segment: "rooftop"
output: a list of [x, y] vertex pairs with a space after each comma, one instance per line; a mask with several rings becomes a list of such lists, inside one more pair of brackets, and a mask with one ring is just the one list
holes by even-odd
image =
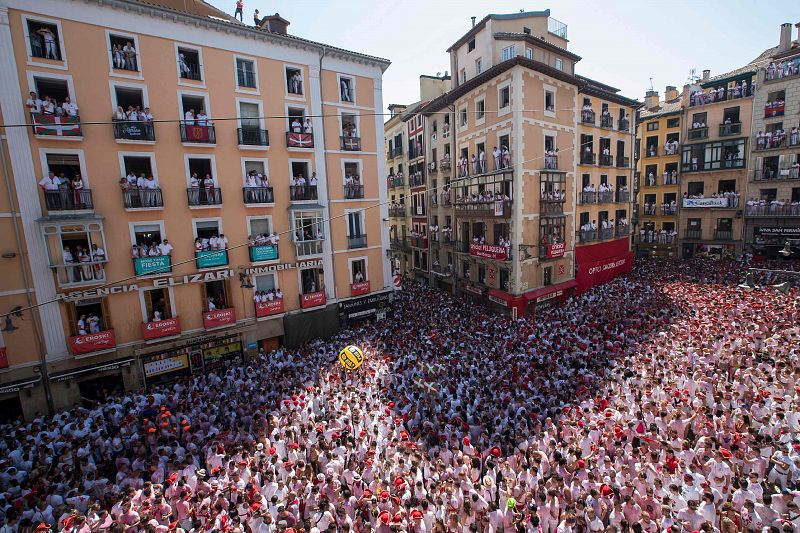
[[452, 50], [460, 46], [485, 27], [486, 23], [490, 20], [510, 20], [521, 19], [531, 17], [549, 17], [550, 13], [549, 9], [541, 11], [532, 11], [507, 14], [489, 14], [478, 22], [465, 34], [447, 49], [448, 54]]
[[663, 115], [675, 113], [680, 113], [682, 109], [682, 99], [680, 96], [677, 98], [672, 100], [659, 102], [659, 104], [656, 108], [648, 109], [642, 105], [639, 111], [639, 117], [643, 119], [652, 119]]
[[724, 81], [744, 74], [757, 72], [762, 67], [768, 65], [772, 57], [776, 54], [778, 47], [776, 46], [767, 49], [754, 59], [745, 65], [731, 71], [712, 77], [707, 81], [701, 83], [702, 86], [707, 86], [716, 82]]

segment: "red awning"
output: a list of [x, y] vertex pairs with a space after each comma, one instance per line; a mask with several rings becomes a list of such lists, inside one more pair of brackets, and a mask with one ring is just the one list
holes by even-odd
[[492, 296], [496, 298], [500, 299], [508, 303], [512, 302], [515, 298], [515, 296], [507, 292], [497, 289], [490, 289], [487, 294], [488, 296]]
[[543, 287], [524, 293], [523, 295], [527, 302], [534, 301], [538, 298], [561, 290], [562, 291], [576, 287], [577, 283], [574, 279], [557, 284]]

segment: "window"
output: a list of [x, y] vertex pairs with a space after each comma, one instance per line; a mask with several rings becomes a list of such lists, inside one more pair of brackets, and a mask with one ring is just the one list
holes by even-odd
[[265, 274], [261, 275], [254, 276], [254, 283], [255, 287], [254, 290], [259, 293], [264, 292], [270, 292], [275, 290], [278, 288], [275, 274]]
[[347, 223], [348, 249], [353, 249], [366, 247], [367, 243], [367, 237], [364, 231], [363, 211], [360, 210], [348, 213], [346, 217]]
[[473, 37], [468, 43], [468, 52], [470, 52], [474, 50], [476, 45], [475, 40]]
[[69, 319], [71, 336], [85, 335], [110, 330], [109, 315], [106, 308], [105, 300], [101, 298], [91, 298], [68, 303], [66, 308]]
[[144, 99], [143, 90], [140, 88], [120, 86], [114, 85], [114, 94], [116, 106], [122, 108], [123, 112], [128, 113], [135, 110], [142, 111], [147, 107]]
[[466, 75], [466, 69], [464, 68], [462, 68], [459, 73], [459, 77], [460, 81], [461, 84], [465, 83], [467, 78]]
[[674, 118], [668, 118], [666, 123], [666, 127], [669, 128], [676, 128], [680, 126], [680, 118], [676, 117]]
[[33, 82], [38, 98], [43, 102], [42, 107], [47, 106], [47, 100], [51, 101], [54, 108], [60, 107], [64, 103], [66, 98], [70, 97], [69, 84], [67, 80], [63, 79], [51, 78], [35, 76]]
[[239, 87], [243, 87], [255, 89], [256, 87], [255, 61], [241, 58], [236, 58], [236, 66], [237, 84]]
[[104, 266], [108, 259], [102, 223], [96, 222], [87, 223], [66, 221], [60, 224], [46, 225], [42, 228], [42, 232], [48, 256], [49, 267], [55, 269], [59, 285], [64, 286], [99, 283], [105, 280]]
[[353, 78], [341, 76], [339, 79], [340, 99], [343, 102], [347, 102], [351, 103], [355, 102], [355, 83]]
[[552, 266], [548, 266], [543, 268], [543, 285], [546, 286], [552, 285], [553, 280], [552, 277], [553, 268]]
[[285, 71], [287, 90], [288, 94], [300, 95], [304, 95], [303, 80], [301, 69], [290, 67], [286, 67]]
[[657, 122], [648, 122], [646, 126], [648, 132], [649, 131], [655, 131], [659, 129], [659, 123]]
[[502, 60], [505, 61], [509, 60], [515, 57], [516, 55], [515, 49], [515, 45], [511, 45], [511, 46], [503, 48], [502, 53]]
[[475, 60], [475, 65], [476, 75], [480, 74], [482, 71], [482, 58], [479, 58]]
[[476, 103], [476, 120], [482, 120], [485, 116], [485, 101], [483, 100], [478, 100]]
[[28, 19], [27, 24], [30, 53], [32, 57], [62, 61], [61, 38], [57, 24], [43, 22], [43, 21]]
[[555, 112], [555, 96], [553, 91], [545, 90], [544, 94], [545, 98], [545, 111], [550, 112]]
[[118, 70], [139, 71], [139, 56], [136, 48], [134, 39], [127, 37], [111, 34], [109, 34], [109, 48], [111, 55], [113, 68]]
[[[314, 268], [300, 269], [301, 285], [302, 294], [309, 294], [324, 291], [324, 273], [322, 267], [318, 267]], [[308, 307], [316, 304], [312, 304], [310, 305], [303, 305], [303, 307]]]
[[350, 269], [351, 283], [357, 283], [368, 280], [368, 274], [365, 259], [358, 259], [350, 261]]
[[202, 79], [202, 70], [200, 60], [200, 55], [199, 50], [181, 47], [177, 47], [178, 59], [178, 66], [181, 78], [192, 80], [201, 81]]
[[169, 272], [171, 270], [170, 259], [172, 247], [163, 234], [162, 224], [157, 223], [138, 223], [133, 225], [131, 229], [132, 237], [132, 253], [135, 271], [136, 275], [146, 275]]
[[156, 322], [173, 318], [171, 295], [169, 290], [165, 288], [156, 288], [152, 289], [147, 289], [142, 291], [145, 308], [145, 322]]
[[502, 109], [510, 106], [510, 87], [504, 87], [499, 90], [499, 108]]
[[738, 106], [731, 108], [725, 108], [723, 112], [723, 124], [738, 124], [740, 121], [740, 109]]
[[696, 196], [704, 194], [704, 182], [689, 182], [688, 185], [687, 191], [690, 196]]
[[229, 299], [228, 292], [227, 280], [218, 280], [202, 283], [201, 285], [203, 293], [203, 308], [204, 312], [211, 312], [216, 310], [227, 309], [233, 306]]
[[322, 253], [322, 241], [324, 240], [323, 229], [323, 220], [321, 211], [317, 210], [309, 210], [307, 211], [294, 211], [292, 216], [293, 240], [296, 244], [298, 256], [302, 256], [313, 255]]
[[181, 116], [185, 118], [187, 123], [197, 124], [200, 115], [207, 115], [206, 104], [206, 100], [205, 96], [197, 95], [183, 94], [180, 96], [181, 106]]
[[559, 70], [563, 70], [563, 60], [559, 58], [555, 58], [554, 63], [554, 67]]
[[460, 116], [460, 123], [461, 127], [466, 127], [467, 125], [468, 120], [467, 116], [467, 112], [466, 108], [462, 108], [464, 109], [461, 109], [459, 114]]
[[525, 51], [526, 57], [527, 59], [532, 60], [533, 58], [533, 50], [530, 48], [526, 48], [526, 53]]

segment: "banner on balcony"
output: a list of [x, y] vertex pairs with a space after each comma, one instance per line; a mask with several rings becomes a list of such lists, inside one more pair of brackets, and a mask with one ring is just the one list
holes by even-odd
[[113, 330], [106, 330], [98, 333], [74, 336], [70, 338], [70, 345], [73, 355], [84, 354], [102, 350], [111, 349], [116, 346], [115, 336]]
[[145, 124], [138, 122], [120, 122], [117, 127], [118, 127], [122, 137], [128, 140], [151, 140], [152, 123]]
[[205, 329], [210, 329], [227, 325], [235, 324], [236, 320], [235, 311], [233, 308], [228, 308], [224, 309], [221, 309], [209, 312], [203, 314], [203, 323]]
[[287, 135], [287, 147], [306, 148], [313, 148], [313, 134], [309, 133], [303, 133], [289, 132]]
[[351, 284], [351, 296], [358, 296], [370, 293], [370, 281], [362, 281]]
[[504, 246], [484, 244], [474, 243], [470, 243], [470, 255], [478, 257], [501, 260], [506, 260], [508, 256], [507, 250]]
[[729, 198], [683, 198], [682, 207], [687, 208], [721, 207], [724, 208], [729, 206]]
[[265, 245], [263, 246], [255, 246], [251, 247], [251, 260], [255, 262], [258, 261], [265, 261], [278, 259], [278, 245]]
[[60, 117], [52, 115], [32, 114], [35, 134], [47, 136], [78, 136], [82, 135], [79, 117], [65, 116]]
[[301, 295], [301, 308], [307, 308], [314, 307], [324, 305], [326, 302], [326, 296], [324, 291], [318, 291], [310, 293]]
[[166, 273], [170, 271], [170, 256], [154, 256], [152, 257], [141, 257], [135, 259], [135, 269], [136, 275], [146, 275], [162, 273]]
[[207, 268], [227, 265], [227, 250], [214, 250], [212, 251], [206, 251], [196, 252], [197, 268]]
[[177, 317], [163, 320], [148, 322], [142, 324], [143, 339], [148, 340], [170, 336], [177, 335], [181, 332], [179, 320]]
[[187, 124], [185, 126], [186, 136], [187, 140], [193, 142], [210, 142], [210, 126], [195, 125], [191, 125]]
[[349, 151], [360, 151], [360, 139], [355, 137], [344, 137], [343, 142], [343, 149]]
[[494, 204], [494, 215], [497, 216], [504, 216], [504, 201], [502, 200], [497, 200]]
[[550, 244], [546, 246], [546, 258], [552, 258], [563, 257], [565, 250], [565, 243], [553, 243], [555, 244]]
[[284, 312], [284, 301], [282, 299], [263, 302], [256, 302], [256, 316], [259, 318], [280, 314]]

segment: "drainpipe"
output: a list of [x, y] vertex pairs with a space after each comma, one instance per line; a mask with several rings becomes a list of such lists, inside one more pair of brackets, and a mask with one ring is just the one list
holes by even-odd
[[[9, 201], [9, 205], [16, 243], [17, 254], [22, 264], [22, 270], [26, 299], [28, 307], [33, 307], [34, 303], [31, 293], [31, 286], [21, 239], [17, 210], [10, 183], [8, 163], [3, 142], [7, 138], [4, 134], [0, 139], [0, 162], [2, 166], [6, 191]], [[43, 340], [43, 336], [38, 309], [31, 309], [34, 325], [34, 331], [37, 341], [39, 356], [39, 368], [49, 413], [55, 413], [53, 398], [50, 386], [46, 357], [46, 350]]]

